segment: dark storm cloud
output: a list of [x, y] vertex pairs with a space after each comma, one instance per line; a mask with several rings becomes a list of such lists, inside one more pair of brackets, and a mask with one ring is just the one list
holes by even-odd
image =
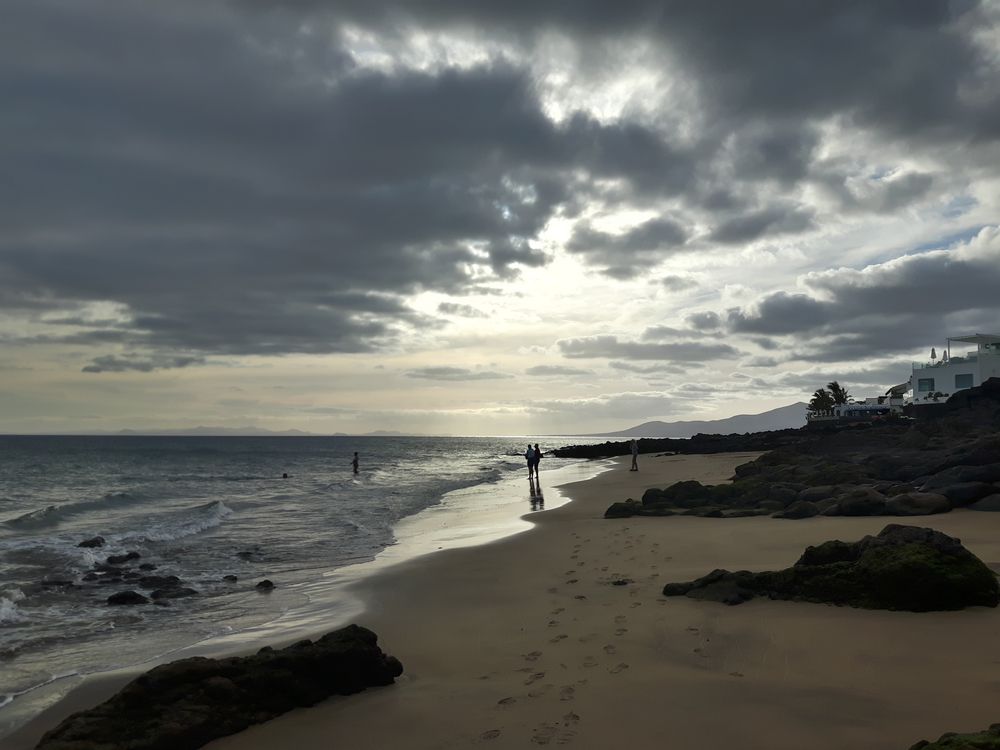
[[419, 368], [405, 372], [408, 377], [422, 379], [448, 381], [474, 381], [504, 379], [511, 378], [511, 375], [497, 372], [470, 370], [466, 368], [439, 366]]
[[747, 308], [728, 310], [727, 324], [731, 332], [790, 336], [800, 341], [788, 352], [801, 360], [835, 362], [889, 355], [939, 344], [945, 337], [981, 330], [996, 330], [1000, 307], [1000, 228], [986, 227], [967, 243], [941, 250], [906, 256], [859, 270], [845, 269], [808, 274], [801, 280], [813, 292], [792, 294], [781, 292], [770, 294]]
[[682, 226], [671, 219], [661, 218], [649, 220], [621, 234], [612, 234], [596, 230], [587, 223], [578, 224], [566, 248], [569, 252], [584, 256], [591, 265], [607, 265], [605, 273], [616, 278], [631, 278], [645, 271], [642, 264], [663, 259], [682, 247], [689, 236]]
[[15, 73], [0, 79], [0, 92], [11, 115], [0, 121], [0, 154], [6, 167], [0, 197], [0, 306], [41, 313], [98, 301], [119, 303], [132, 318], [125, 326], [151, 350], [233, 355], [367, 351], [391, 340], [407, 325], [426, 322], [407, 307], [402, 296], [427, 289], [448, 292], [483, 289], [484, 271], [504, 280], [549, 260], [531, 241], [567, 199], [573, 173], [620, 180], [642, 190], [676, 193], [687, 186], [695, 161], [643, 126], [626, 122], [601, 124], [579, 113], [558, 126], [544, 115], [527, 71], [501, 62], [463, 70], [382, 72], [354, 69], [348, 55], [310, 41], [279, 15], [235, 14], [224, 6], [145, 6], [109, 1], [89, 3], [16, 2], [6, 11], [0, 67]]
[[660, 282], [667, 290], [674, 292], [678, 292], [697, 287], [698, 282], [690, 278], [673, 275], [669, 275], [662, 278]]
[[556, 343], [564, 357], [571, 358], [616, 358], [628, 360], [658, 360], [688, 362], [698, 362], [730, 357], [739, 354], [736, 349], [726, 344], [704, 344], [696, 342], [654, 343], [644, 343], [619, 340], [617, 336], [603, 335], [590, 337], [560, 340]]
[[751, 242], [767, 235], [792, 234], [803, 232], [815, 227], [813, 210], [799, 206], [777, 205], [731, 218], [720, 223], [710, 234], [710, 240], [724, 244], [737, 244]]

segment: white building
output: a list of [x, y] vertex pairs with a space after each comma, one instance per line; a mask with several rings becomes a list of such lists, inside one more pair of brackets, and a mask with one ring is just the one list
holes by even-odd
[[[977, 334], [969, 336], [949, 338], [940, 359], [932, 358], [929, 362], [913, 363], [910, 385], [914, 404], [945, 400], [955, 392], [977, 386], [992, 377], [1000, 378], [1000, 334]], [[952, 354], [952, 343], [975, 344], [977, 350]]]

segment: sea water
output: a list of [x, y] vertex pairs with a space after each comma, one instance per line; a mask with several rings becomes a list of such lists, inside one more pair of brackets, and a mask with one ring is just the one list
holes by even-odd
[[[86, 675], [139, 664], [216, 636], [253, 631], [309, 606], [310, 593], [335, 571], [372, 559], [395, 543], [397, 527], [427, 513], [458, 512], [473, 503], [477, 488], [525, 477], [524, 438], [326, 437], [0, 437], [0, 736], [13, 725], [16, 703], [42, 686], [72, 675]], [[107, 596], [122, 590], [145, 592], [132, 581], [108, 584], [84, 578], [109, 557], [130, 552], [141, 555], [126, 566], [145, 575], [175, 575], [197, 595], [169, 600], [168, 606], [109, 606]], [[277, 584], [272, 592], [263, 596], [254, 585], [265, 578]], [[98, 535], [106, 540], [102, 547], [79, 547], [80, 542]], [[360, 473], [352, 473], [352, 452], [359, 452]], [[564, 461], [544, 458], [545, 470]], [[563, 443], [549, 439], [543, 450]], [[137, 571], [139, 565], [155, 566], [155, 570]]]

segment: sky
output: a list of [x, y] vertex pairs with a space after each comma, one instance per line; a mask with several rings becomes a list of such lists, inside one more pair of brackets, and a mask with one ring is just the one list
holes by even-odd
[[437, 434], [570, 434], [622, 429], [649, 420], [714, 419], [787, 405], [836, 378], [856, 396], [874, 395], [909, 378], [911, 364], [952, 336], [1000, 330], [1000, 3], [965, 0], [731, 0], [554, 0], [547, 2], [460, 0], [209, 0], [144, 3], [122, 0], [5, 0], [0, 48], [0, 433], [43, 433], [216, 426], [356, 433], [383, 430]]

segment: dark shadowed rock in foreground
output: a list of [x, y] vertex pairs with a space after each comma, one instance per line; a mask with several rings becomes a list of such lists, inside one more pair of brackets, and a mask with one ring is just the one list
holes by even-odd
[[889, 524], [876, 537], [868, 536], [857, 542], [830, 541], [816, 547], [808, 547], [793, 567], [778, 571], [759, 572], [717, 570], [692, 582], [667, 584], [662, 592], [667, 596], [686, 595], [693, 598], [737, 604], [757, 596], [781, 599], [828, 603], [866, 608], [917, 611], [955, 610], [970, 606], [997, 606], [1000, 596], [996, 576], [957, 540], [933, 529]]
[[264, 722], [297, 707], [311, 706], [332, 695], [352, 694], [371, 686], [390, 685], [403, 670], [398, 660], [381, 652], [375, 633], [353, 624], [314, 641], [305, 640], [278, 651], [266, 646], [255, 655], [214, 660], [197, 656], [160, 666], [134, 680], [109, 700], [93, 709], [72, 715], [43, 737], [36, 750], [69, 750], [127, 748], [131, 750], [195, 750], [214, 739], [240, 731], [253, 724]]
[[1000, 750], [1000, 724], [992, 724], [989, 729], [981, 732], [968, 734], [948, 733], [944, 734], [935, 742], [930, 742], [923, 740], [911, 746], [910, 750]]

